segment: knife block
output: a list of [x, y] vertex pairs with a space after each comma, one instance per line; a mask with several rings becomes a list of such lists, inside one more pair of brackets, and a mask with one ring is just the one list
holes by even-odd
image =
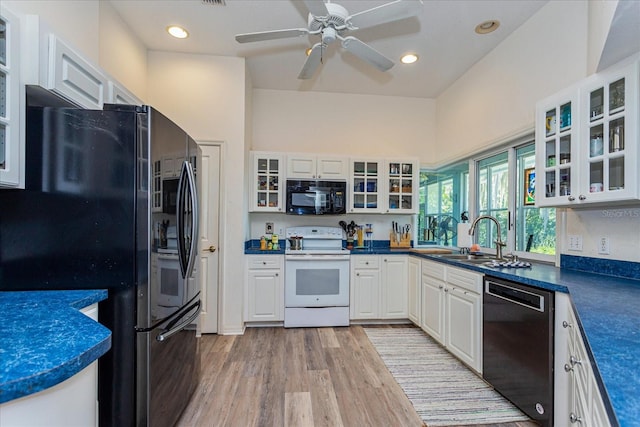
[[390, 233], [390, 247], [393, 248], [410, 248], [411, 246], [411, 233], [406, 233], [401, 235], [401, 237], [400, 242], [396, 241], [396, 234], [394, 233]]

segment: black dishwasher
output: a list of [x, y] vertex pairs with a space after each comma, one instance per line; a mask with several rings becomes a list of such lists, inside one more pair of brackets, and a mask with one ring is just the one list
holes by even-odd
[[554, 292], [547, 291], [485, 275], [483, 299], [483, 376], [495, 389], [512, 402], [526, 414], [543, 426], [553, 426], [553, 364]]

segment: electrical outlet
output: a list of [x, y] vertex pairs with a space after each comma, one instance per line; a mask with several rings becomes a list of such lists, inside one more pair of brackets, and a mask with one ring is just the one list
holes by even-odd
[[598, 253], [601, 254], [606, 255], [610, 254], [610, 247], [609, 238], [607, 237], [601, 237], [599, 242], [599, 246]]
[[568, 250], [575, 251], [582, 251], [583, 249], [583, 245], [582, 236], [580, 235], [569, 235], [568, 238]]
[[266, 222], [265, 225], [265, 234], [273, 234], [274, 227], [274, 223], [272, 222]]

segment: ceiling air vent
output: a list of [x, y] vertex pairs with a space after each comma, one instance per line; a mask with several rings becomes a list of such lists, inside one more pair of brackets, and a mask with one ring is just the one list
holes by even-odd
[[202, 0], [202, 3], [206, 5], [214, 5], [224, 6], [226, 5], [226, 1], [224, 0]]

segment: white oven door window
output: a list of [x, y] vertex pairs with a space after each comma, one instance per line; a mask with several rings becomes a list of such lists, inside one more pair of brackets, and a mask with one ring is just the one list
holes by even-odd
[[349, 304], [349, 260], [307, 260], [301, 261], [287, 260], [286, 264], [285, 287], [285, 306], [290, 307], [312, 307], [345, 306]]

